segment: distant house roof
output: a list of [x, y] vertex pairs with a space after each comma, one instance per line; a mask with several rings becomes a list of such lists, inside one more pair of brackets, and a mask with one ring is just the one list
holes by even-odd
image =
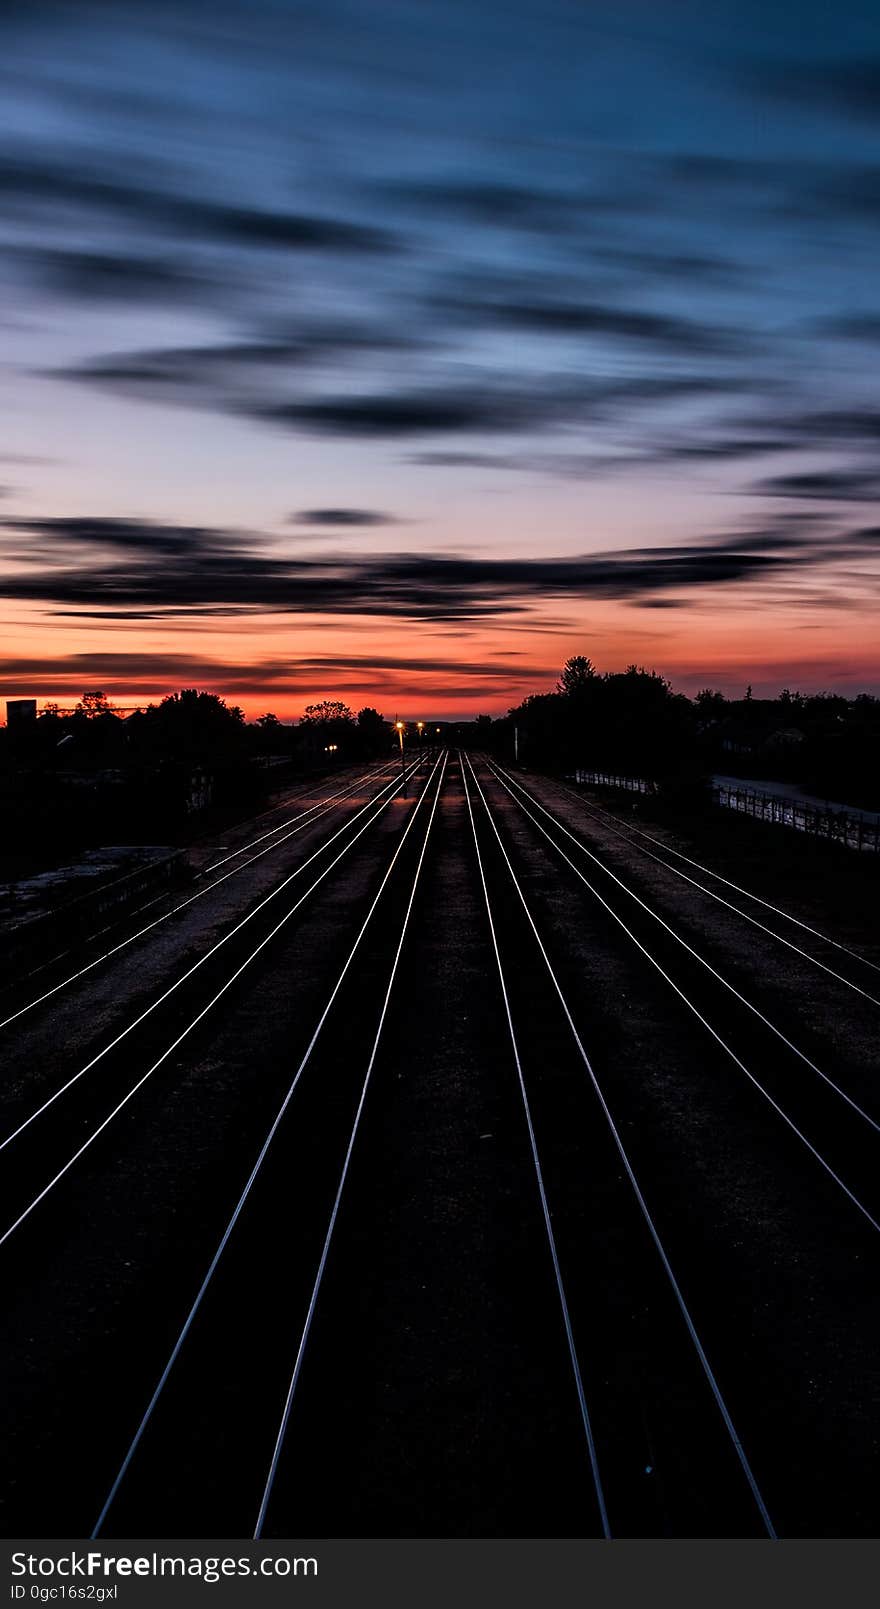
[[787, 727], [777, 729], [766, 735], [760, 747], [781, 746], [793, 746], [805, 742], [805, 733], [797, 727]]

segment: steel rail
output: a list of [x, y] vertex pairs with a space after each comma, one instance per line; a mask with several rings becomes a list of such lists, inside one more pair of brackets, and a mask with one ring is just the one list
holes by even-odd
[[566, 786], [565, 791], [579, 803], [587, 816], [602, 823], [613, 822], [618, 825], [609, 829], [625, 841], [731, 910], [875, 1005], [880, 1006], [880, 1000], [815, 957], [721, 896], [670, 864], [661, 857], [641, 848], [628, 834], [635, 834], [702, 872], [837, 950], [869, 969], [880, 973], [880, 966], [850, 947], [830, 937], [794, 915], [642, 830], [625, 822], [602, 806], [584, 807], [582, 795]]
[[295, 1397], [347, 1178], [398, 970], [445, 775], [447, 760], [444, 754], [441, 772], [425, 832], [392, 965], [341, 1171], [288, 1387], [253, 1533], [254, 1541], [261, 1538], [283, 1448]]
[[[672, 928], [670, 924], [593, 852], [585, 845], [537, 799], [511, 776], [514, 786], [552, 822], [554, 826], [603, 871], [611, 880], [668, 933], [671, 938], [683, 948], [771, 1032], [860, 1118], [880, 1135], [880, 1124], [802, 1051], [751, 1001], [745, 996], [702, 955]], [[502, 785], [514, 797], [504, 777], [510, 773], [504, 773], [490, 762], [491, 768]]]
[[[273, 827], [236, 849], [231, 851], [220, 859], [203, 868], [198, 874], [200, 878], [208, 875], [260, 843], [284, 830], [284, 828], [315, 814], [319, 816], [335, 802], [346, 798], [369, 782], [388, 772], [393, 768], [389, 763], [369, 770], [353, 782], [347, 784], [340, 790], [324, 799], [318, 799], [306, 810], [302, 811]], [[271, 814], [287, 806], [275, 806], [273, 810], [264, 813]], [[258, 817], [251, 821], [250, 825], [263, 818]]]
[[436, 760], [390, 860], [379, 887], [328, 998], [286, 1093], [278, 1109], [222, 1235], [149, 1401], [111, 1485], [91, 1535], [94, 1540], [100, 1535], [107, 1517], [158, 1404], [167, 1382], [188, 1336], [228, 1244], [248, 1200], [298, 1085], [308, 1065], [341, 988], [369, 926], [435, 776], [442, 756]]
[[[329, 804], [309, 821], [305, 822], [275, 842], [205, 886], [161, 915], [46, 991], [0, 1021], [0, 1031], [55, 995], [157, 928], [257, 861], [263, 858], [310, 826], [324, 814], [329, 813], [335, 806]], [[396, 783], [393, 775], [390, 782], [362, 807], [365, 809]], [[131, 914], [137, 915], [166, 896], [161, 895]], [[358, 811], [349, 821], [357, 820]], [[413, 766], [407, 774], [412, 776]], [[92, 940], [101, 934], [94, 934]]]
[[[342, 791], [324, 804], [318, 803], [281, 826], [286, 826], [299, 820], [302, 824], [244, 862], [179, 903], [84, 966], [0, 1021], [0, 1030], [8, 1026], [88, 973], [209, 893], [233, 876], [288, 841], [333, 809], [334, 805], [358, 791], [360, 785], [356, 783]], [[127, 913], [129, 917], [140, 915], [166, 897], [163, 893], [146, 902], [132, 912]], [[86, 937], [82, 942], [83, 946], [90, 944], [117, 925], [112, 923]], [[66, 951], [56, 956], [37, 970], [41, 970], [63, 958]], [[242, 852], [263, 838], [270, 833], [242, 847]], [[197, 881], [207, 873], [201, 872], [197, 874]], [[311, 821], [302, 818], [311, 816]]]
[[607, 1540], [612, 1536], [587, 1400], [551, 1217], [532, 1115], [511, 1010], [508, 987], [502, 962], [471, 801], [462, 758], [459, 754], [463, 785], [496, 966], [503, 1000], [505, 1016], [522, 1100], [544, 1223], [547, 1236], [585, 1438], [603, 1535]]
[[[229, 822], [229, 830], [233, 831], [238, 827], [250, 827], [281, 810], [287, 809], [312, 797], [328, 784], [332, 785], [332, 779], [326, 774], [310, 782], [304, 778], [301, 793], [296, 793], [296, 781], [290, 783], [294, 790], [291, 794], [251, 816], [246, 816], [240, 822]], [[390, 767], [391, 761], [379, 762], [375, 760], [371, 763], [366, 763], [360, 775], [363, 780]], [[350, 782], [344, 780], [344, 774], [358, 767], [354, 764], [340, 770], [338, 779], [346, 789]], [[216, 849], [224, 848], [229, 846], [218, 842]]]
[[138, 1027], [280, 893], [287, 887], [386, 793], [390, 793], [386, 806], [404, 784], [394, 776], [387, 785], [350, 818], [236, 924], [231, 928], [186, 971], [89, 1061], [75, 1073], [13, 1130], [0, 1140], [0, 1154], [9, 1145], [132, 1032]]
[[[222, 831], [228, 830], [233, 832], [238, 828], [250, 828], [270, 816], [311, 799], [316, 793], [320, 794], [322, 787], [332, 783], [330, 778], [324, 776], [303, 787], [300, 793], [293, 793], [253, 815], [244, 817], [241, 821], [229, 823]], [[390, 761], [365, 766], [358, 779], [362, 782], [390, 768]], [[340, 772], [341, 791], [345, 791], [351, 786], [356, 786], [358, 781], [344, 780]], [[218, 843], [214, 848], [219, 849], [229, 848], [228, 844]], [[326, 802], [318, 798], [316, 805]], [[345, 767], [346, 771], [350, 771], [353, 767]], [[336, 794], [330, 794], [328, 798], [336, 797]]]
[[767, 1102], [874, 1230], [880, 1234], [880, 1224], [813, 1144], [697, 1007], [607, 901], [521, 801], [508, 787], [507, 792], [521, 811], [528, 817], [570, 868], [685, 1005]]
[[[390, 798], [379, 807], [279, 921], [233, 972], [218, 991], [130, 1089], [37, 1195], [0, 1236], [0, 1249], [112, 1122], [138, 1091], [198, 1025], [243, 972], [271, 941], [391, 802]], [[4, 1146], [13, 1139], [111, 1049], [112, 1044], [76, 1075], [3, 1142]], [[116, 1044], [142, 1020], [143, 1016], [112, 1043]], [[219, 944], [196, 964], [201, 965], [219, 948]], [[173, 989], [169, 991], [142, 1016], [148, 1015]]]
[[[123, 921], [137, 917], [161, 902], [166, 896], [164, 891], [134, 908], [122, 913], [99, 929], [77, 939], [76, 944], [56, 953], [47, 960], [32, 968], [18, 980], [19, 984], [29, 981], [58, 963], [73, 952], [76, 946], [84, 949], [115, 928]], [[63, 980], [54, 988], [35, 998], [23, 1007], [0, 1021], [0, 1028], [7, 1026], [28, 1011], [62, 989], [113, 954], [127, 943], [149, 931], [156, 923], [149, 925], [126, 941], [105, 954], [96, 958], [91, 965], [80, 970]], [[318, 800], [307, 809], [292, 817], [286, 822], [242, 846], [236, 854], [244, 852], [274, 833], [280, 832], [282, 828], [311, 815], [316, 819], [326, 812], [321, 806], [331, 808], [334, 801], [342, 800], [358, 790], [358, 783], [350, 783], [337, 793], [324, 800]], [[252, 826], [267, 815], [275, 813], [280, 809], [288, 808], [292, 801], [288, 800], [255, 817], [247, 819], [243, 825]], [[390, 764], [367, 772], [361, 780], [366, 781], [391, 769]], [[136, 874], [128, 872], [124, 878], [116, 879], [111, 883], [100, 887], [94, 892], [101, 893]], [[168, 912], [159, 920], [163, 920], [175, 914], [193, 900], [186, 900]], [[194, 875], [194, 881], [200, 881], [211, 868], [203, 869]], [[75, 901], [59, 909], [58, 915], [69, 908]], [[79, 900], [83, 901], [90, 897], [88, 893], [79, 896]], [[193, 898], [199, 898], [206, 890], [202, 890]], [[310, 793], [306, 793], [302, 798], [308, 798]], [[217, 879], [218, 884], [224, 879]]]
[[468, 758], [468, 766], [505, 864], [563, 1010], [581, 1059], [601, 1107], [623, 1167], [632, 1188], [642, 1216], [660, 1259], [692, 1343], [768, 1536], [775, 1539], [776, 1533], [757, 1481], [681, 1289], [601, 1087], [575, 1023], [569, 1006], [500, 835], [489, 805], [472, 764]]

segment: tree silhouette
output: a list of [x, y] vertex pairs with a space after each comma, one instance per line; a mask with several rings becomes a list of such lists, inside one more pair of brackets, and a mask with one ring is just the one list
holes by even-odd
[[332, 723], [342, 723], [346, 725], [354, 723], [354, 717], [350, 708], [342, 701], [325, 699], [307, 706], [299, 724], [309, 726], [328, 726]]
[[358, 713], [357, 719], [358, 737], [362, 752], [377, 757], [383, 754], [388, 748], [390, 736], [390, 725], [374, 707], [364, 707]]
[[76, 713], [90, 719], [112, 713], [112, 708], [106, 694], [102, 691], [84, 692], [76, 708]]
[[351, 709], [342, 701], [325, 699], [307, 706], [299, 724], [306, 738], [308, 746], [313, 749], [320, 747], [327, 748], [332, 743], [339, 749], [349, 749], [357, 735], [357, 727]]
[[580, 655], [576, 655], [567, 659], [557, 685], [557, 692], [566, 697], [577, 697], [588, 691], [596, 679], [596, 672], [590, 658]]

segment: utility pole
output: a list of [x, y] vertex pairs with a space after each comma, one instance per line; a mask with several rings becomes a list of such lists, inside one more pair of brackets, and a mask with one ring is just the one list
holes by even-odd
[[397, 718], [395, 725], [399, 739], [401, 760], [402, 792], [404, 798], [407, 798], [407, 781], [404, 754], [404, 745], [405, 723]]

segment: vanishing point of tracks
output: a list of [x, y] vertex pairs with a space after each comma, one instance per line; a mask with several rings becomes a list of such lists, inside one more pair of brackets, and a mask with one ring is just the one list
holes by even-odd
[[[389, 764], [271, 814], [208, 854], [192, 893], [159, 903], [22, 983], [0, 1008], [0, 1047], [6, 1068], [0, 1138], [0, 1255], [4, 1271], [9, 1450], [3, 1497], [6, 1534], [195, 1535], [867, 1535], [875, 1531], [880, 1104], [870, 1075], [877, 1016], [876, 963], [591, 807], [485, 759], [444, 752], [403, 780]], [[822, 994], [825, 1040], [797, 1000]]]

